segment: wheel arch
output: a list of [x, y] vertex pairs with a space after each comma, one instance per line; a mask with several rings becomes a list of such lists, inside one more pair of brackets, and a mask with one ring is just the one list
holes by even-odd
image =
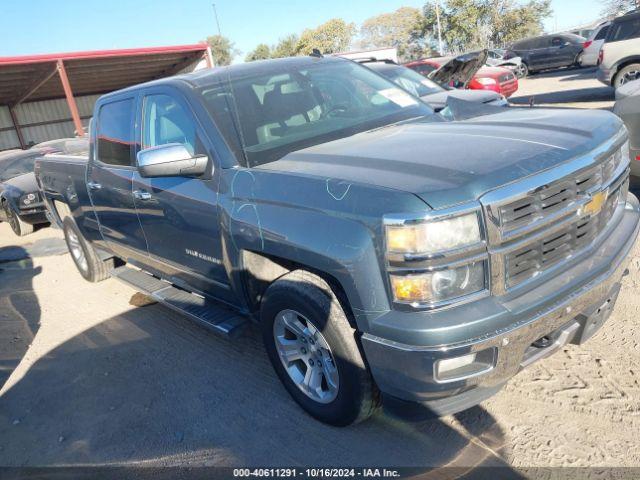
[[640, 55], [633, 55], [624, 58], [615, 63], [611, 68], [612, 72], [615, 72], [611, 76], [611, 85], [614, 85], [617, 76], [620, 71], [627, 66], [633, 63], [640, 63]]

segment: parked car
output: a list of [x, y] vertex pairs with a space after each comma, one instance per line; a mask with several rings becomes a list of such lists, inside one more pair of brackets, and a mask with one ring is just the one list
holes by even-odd
[[606, 38], [611, 22], [604, 22], [594, 29], [583, 45], [583, 52], [579, 58], [579, 62], [583, 67], [596, 66], [598, 61], [599, 52]]
[[613, 111], [623, 120], [628, 130], [630, 139], [629, 143], [630, 149], [631, 177], [631, 183], [636, 186], [640, 185], [640, 79], [626, 83], [616, 90], [616, 100]]
[[[166, 78], [104, 95], [96, 101], [89, 159], [49, 155], [36, 161], [36, 175], [54, 220], [61, 225], [78, 271], [91, 282], [114, 276], [216, 331], [233, 335], [250, 321], [258, 322], [272, 366], [290, 394], [308, 413], [325, 422], [345, 426], [373, 413], [381, 391], [385, 402], [421, 402], [437, 414], [461, 411], [496, 393], [512, 375], [570, 343], [582, 344], [602, 326], [613, 308], [640, 225], [640, 202], [627, 191], [629, 165], [626, 128], [613, 113], [597, 110], [495, 108], [495, 114], [449, 122], [414, 97], [366, 67], [342, 58], [314, 56], [252, 62]], [[165, 216], [163, 205], [172, 205], [176, 215]]]
[[507, 50], [504, 56], [505, 59], [519, 56], [526, 67], [527, 73], [532, 73], [543, 70], [575, 66], [579, 66], [579, 60], [583, 50], [583, 46], [586, 41], [584, 37], [569, 33], [559, 33], [561, 34], [546, 35], [529, 38], [513, 43]]
[[483, 67], [486, 58], [474, 65], [473, 69], [469, 67], [465, 69], [464, 82], [451, 78], [450, 71], [455, 70], [455, 66], [467, 63], [469, 58], [473, 58], [477, 53], [454, 57], [441, 57], [408, 62], [405, 66], [435, 81], [445, 87], [466, 88], [484, 90], [491, 90], [508, 98], [518, 89], [518, 81], [516, 75], [508, 69], [499, 67]]
[[18, 149], [0, 153], [0, 221], [8, 222], [16, 235], [23, 236], [33, 233], [36, 226], [49, 223], [46, 208], [44, 204], [33, 172], [35, 159], [40, 156], [48, 154], [63, 153], [68, 156], [75, 155], [86, 155], [88, 151], [88, 139], [66, 138], [39, 143], [27, 151]]
[[448, 98], [453, 97], [466, 101], [489, 104], [499, 106], [508, 106], [508, 101], [501, 95], [494, 92], [483, 91], [461, 90], [450, 87], [444, 87], [408, 68], [391, 62], [382, 62], [374, 60], [368, 61], [360, 61], [360, 63], [382, 75], [413, 95], [419, 97], [437, 112], [445, 108]]
[[630, 81], [640, 78], [640, 11], [637, 11], [615, 18], [611, 24], [604, 43], [600, 49], [598, 62], [599, 68], [597, 74], [598, 79], [605, 84], [617, 88]]
[[502, 49], [489, 49], [486, 65], [490, 67], [502, 67], [511, 70], [519, 79], [527, 76], [527, 69], [521, 58], [516, 56], [507, 59], [505, 58], [506, 50]]

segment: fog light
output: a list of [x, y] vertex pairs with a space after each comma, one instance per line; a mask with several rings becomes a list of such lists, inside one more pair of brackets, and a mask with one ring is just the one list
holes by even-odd
[[480, 352], [476, 352], [461, 356], [438, 360], [435, 365], [435, 375], [436, 381], [443, 382], [448, 382], [460, 380], [472, 377], [486, 373], [494, 368], [496, 359], [496, 348], [490, 348]]

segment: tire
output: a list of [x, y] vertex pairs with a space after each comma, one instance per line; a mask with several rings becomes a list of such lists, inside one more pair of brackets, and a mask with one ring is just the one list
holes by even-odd
[[628, 82], [636, 79], [640, 79], [640, 63], [633, 63], [628, 65], [627, 65], [617, 72], [614, 78], [613, 83], [614, 88], [618, 88]]
[[24, 222], [13, 210], [7, 202], [5, 202], [4, 207], [7, 220], [15, 234], [20, 237], [28, 235], [34, 232], [34, 225]]
[[[338, 300], [327, 283], [319, 276], [303, 270], [296, 270], [285, 275], [270, 285], [266, 291], [262, 302], [260, 316], [263, 339], [269, 357], [276, 373], [291, 396], [310, 415], [325, 423], [337, 426], [344, 426], [366, 420], [379, 405], [379, 393], [360, 352], [356, 339], [356, 331], [351, 326]], [[294, 359], [287, 368], [276, 341], [280, 345], [287, 345], [292, 354], [291, 358], [308, 354], [306, 359]], [[278, 337], [281, 327], [287, 322], [291, 324], [295, 323], [298, 331], [306, 329], [306, 335], [296, 336], [292, 330], [285, 329], [282, 336]], [[305, 387], [303, 377], [320, 379], [315, 382], [316, 389]], [[323, 372], [319, 375], [309, 374], [309, 372]], [[322, 345], [329, 346], [328, 352]], [[315, 346], [316, 352], [311, 351]]]
[[573, 65], [576, 68], [583, 68], [583, 64], [582, 66], [583, 61], [583, 57], [584, 53], [582, 52], [577, 55]]
[[529, 73], [529, 70], [526, 64], [527, 63], [522, 62], [521, 63], [516, 69], [516, 75], [518, 79], [526, 78]]
[[93, 283], [102, 281], [110, 277], [110, 272], [114, 267], [114, 259], [101, 260], [92, 246], [83, 237], [74, 221], [70, 217], [66, 217], [63, 223], [63, 229], [66, 243], [72, 258], [78, 270], [84, 279]]

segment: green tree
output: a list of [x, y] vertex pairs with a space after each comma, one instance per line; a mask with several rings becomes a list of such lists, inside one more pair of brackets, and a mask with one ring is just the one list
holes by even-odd
[[273, 47], [271, 53], [271, 58], [278, 58], [289, 57], [297, 55], [298, 51], [299, 38], [296, 34], [292, 34], [279, 40], [278, 44]]
[[335, 17], [313, 29], [306, 29], [300, 37], [297, 47], [297, 53], [304, 55], [309, 55], [315, 48], [324, 54], [338, 53], [347, 49], [356, 31], [356, 26], [352, 23], [347, 23], [343, 20]]
[[231, 64], [234, 57], [240, 53], [237, 49], [234, 48], [234, 43], [232, 42], [226, 37], [219, 35], [215, 35], [207, 37], [206, 41], [210, 45], [215, 66], [223, 66]]
[[251, 52], [246, 56], [245, 61], [248, 62], [259, 60], [269, 59], [271, 56], [271, 50], [269, 46], [263, 43], [261, 43]]
[[422, 21], [422, 15], [419, 9], [408, 7], [401, 7], [395, 11], [375, 16], [365, 20], [360, 30], [361, 44], [363, 48], [374, 47], [385, 47], [389, 46], [396, 47], [399, 55], [402, 60], [421, 56], [424, 50], [424, 44], [423, 37], [419, 34]]
[[604, 7], [602, 13], [607, 16], [616, 16], [627, 12], [640, 7], [640, 0], [603, 0]]
[[[540, 34], [543, 30], [543, 20], [551, 14], [550, 0], [530, 0], [523, 2], [513, 0], [447, 0], [441, 4], [440, 13], [440, 18], [443, 41], [448, 51], [452, 53], [458, 53], [472, 49], [498, 47], [522, 38]], [[437, 28], [435, 4], [430, 2], [423, 7], [423, 17], [422, 34], [427, 42], [433, 45], [437, 44]]]

